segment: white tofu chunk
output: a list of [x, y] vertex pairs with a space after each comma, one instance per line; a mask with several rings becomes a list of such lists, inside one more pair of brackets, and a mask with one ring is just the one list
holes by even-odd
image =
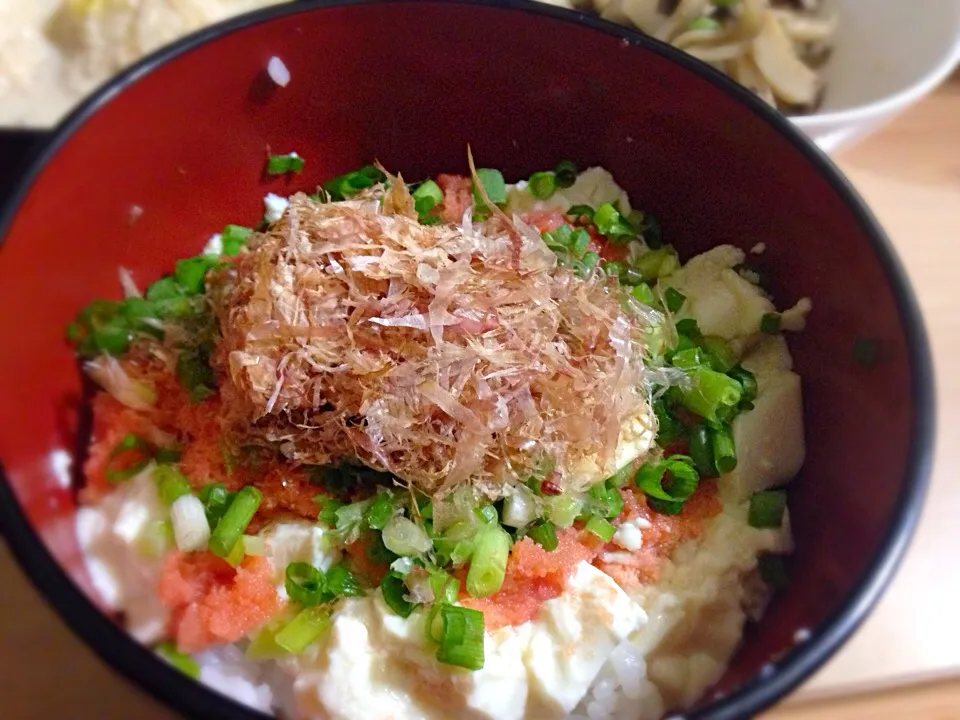
[[168, 512], [161, 502], [151, 474], [152, 466], [120, 485], [108, 495], [91, 505], [79, 508], [76, 517], [76, 529], [79, 543], [93, 585], [104, 604], [114, 610], [125, 612], [128, 632], [140, 642], [150, 643], [162, 638], [166, 628], [169, 614], [158, 598], [156, 590], [163, 565], [162, 549], [148, 535], [154, 533], [162, 540], [159, 523], [168, 521]]
[[730, 245], [723, 245], [691, 258], [683, 267], [664, 280], [664, 285], [672, 287], [684, 294], [687, 299], [677, 317], [682, 318], [691, 317], [696, 319], [703, 335], [713, 335], [732, 340], [747, 338], [758, 334], [762, 315], [776, 311], [773, 303], [763, 295], [759, 288], [741, 277], [731, 268], [744, 261], [744, 252]]
[[532, 633], [525, 659], [530, 679], [530, 694], [527, 709], [528, 716], [539, 718], [560, 718], [572, 711], [584, 696], [614, 648], [647, 620], [646, 613], [606, 574], [586, 562], [581, 562], [574, 571], [563, 594], [543, 604], [538, 620], [532, 624]]
[[757, 375], [758, 393], [753, 410], [738, 415], [733, 424], [733, 433], [739, 461], [733, 472], [721, 478], [724, 493], [737, 500], [745, 499], [754, 492], [786, 483], [800, 471], [805, 455], [801, 384], [800, 377], [791, 371], [783, 370], [772, 373]]

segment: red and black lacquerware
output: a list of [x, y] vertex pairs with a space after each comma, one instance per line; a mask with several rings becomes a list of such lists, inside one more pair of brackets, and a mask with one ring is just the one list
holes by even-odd
[[[260, 717], [178, 674], [131, 640], [81, 590], [87, 583], [72, 530], [76, 495], [51, 470], [51, 450], [80, 448], [76, 404], [82, 386], [63, 328], [92, 298], [118, 296], [117, 267], [123, 264], [144, 282], [172, 269], [174, 259], [195, 254], [212, 232], [231, 222], [256, 223], [266, 191], [288, 193], [377, 159], [410, 179], [466, 170], [466, 143], [481, 166], [502, 168], [508, 178], [522, 178], [563, 158], [609, 168], [639, 206], [661, 217], [664, 236], [686, 257], [720, 243], [768, 247], [759, 259], [780, 307], [808, 294], [815, 302], [807, 330], [790, 341], [803, 382], [809, 457], [789, 493], [797, 550], [790, 563], [791, 585], [747, 636], [729, 671], [688, 718], [747, 718], [779, 699], [824, 662], [863, 620], [892, 576], [920, 515], [931, 455], [933, 402], [930, 359], [918, 308], [899, 263], [876, 221], [837, 169], [785, 119], [719, 73], [660, 43], [585, 15], [524, 2], [402, 0], [395, 2], [308, 2], [276, 7], [205, 30], [146, 59], [102, 89], [54, 131], [29, 167], [3, 162], [13, 189], [0, 218], [0, 338], [0, 395], [2, 399], [0, 513], [4, 534], [23, 568], [73, 629], [114, 667], [184, 713], [200, 717]], [[296, 151], [307, 158], [306, 171], [291, 179], [261, 178], [266, 146], [278, 152]], [[285, 89], [272, 84], [264, 71], [271, 56], [281, 57], [293, 77]], [[811, 639], [794, 646], [796, 629], [811, 628]], [[865, 359], [854, 345], [866, 338], [872, 353]]]

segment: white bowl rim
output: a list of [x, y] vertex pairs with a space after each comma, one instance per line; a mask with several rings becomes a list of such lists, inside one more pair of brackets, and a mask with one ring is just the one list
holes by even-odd
[[807, 115], [797, 115], [788, 117], [792, 122], [803, 129], [815, 129], [842, 124], [850, 124], [891, 114], [915, 102], [941, 84], [960, 64], [960, 27], [958, 33], [952, 46], [940, 61], [916, 82], [901, 91], [885, 96], [878, 100], [847, 109]]

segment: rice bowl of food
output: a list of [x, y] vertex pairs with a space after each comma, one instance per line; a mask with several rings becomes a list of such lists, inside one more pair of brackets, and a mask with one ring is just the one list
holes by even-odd
[[[738, 717], [757, 712], [810, 673], [858, 623], [891, 574], [920, 508], [930, 420], [927, 352], [910, 294], [879, 229], [827, 162], [759, 100], [655, 41], [568, 12], [534, 5], [410, 2], [276, 8], [203, 33], [139, 66], [63, 125], [11, 204], [0, 268], [4, 288], [43, 291], [36, 322], [20, 330], [26, 353], [4, 357], [4, 388], [22, 417], [3, 421], [4, 528], [16, 555], [68, 622], [108, 660], [163, 699], [192, 714], [295, 718], [440, 717], [518, 718]], [[34, 253], [58, 258], [44, 277], [25, 274]], [[644, 79], [642, 90], [619, 86], [614, 78], [624, 64]], [[878, 449], [857, 419], [866, 412], [889, 443]], [[402, 80], [388, 85], [368, 68], [388, 63]], [[871, 480], [870, 503], [847, 482], [857, 473]], [[0, 322], [19, 328], [14, 306], [5, 299]], [[881, 387], [892, 411], [873, 415]], [[92, 166], [98, 182], [75, 182]], [[216, 78], [196, 70], [230, 66]]]

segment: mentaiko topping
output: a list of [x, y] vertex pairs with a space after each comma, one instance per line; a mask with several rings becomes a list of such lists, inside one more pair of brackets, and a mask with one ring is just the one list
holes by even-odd
[[645, 321], [635, 302], [602, 273], [562, 269], [536, 230], [498, 211], [478, 223], [467, 213], [460, 225], [420, 223], [411, 196], [396, 179], [390, 192], [377, 188], [345, 202], [329, 203], [298, 193], [280, 223], [248, 238], [249, 251], [238, 256], [230, 269], [208, 277], [222, 335], [213, 362], [226, 375], [221, 387], [230, 442], [275, 447], [291, 461], [317, 465], [358, 462], [386, 471], [432, 495], [471, 482], [493, 496], [531, 476], [550, 476], [564, 490], [581, 489], [617, 471], [616, 451], [624, 423], [639, 420], [649, 428], [655, 423], [644, 393]]

